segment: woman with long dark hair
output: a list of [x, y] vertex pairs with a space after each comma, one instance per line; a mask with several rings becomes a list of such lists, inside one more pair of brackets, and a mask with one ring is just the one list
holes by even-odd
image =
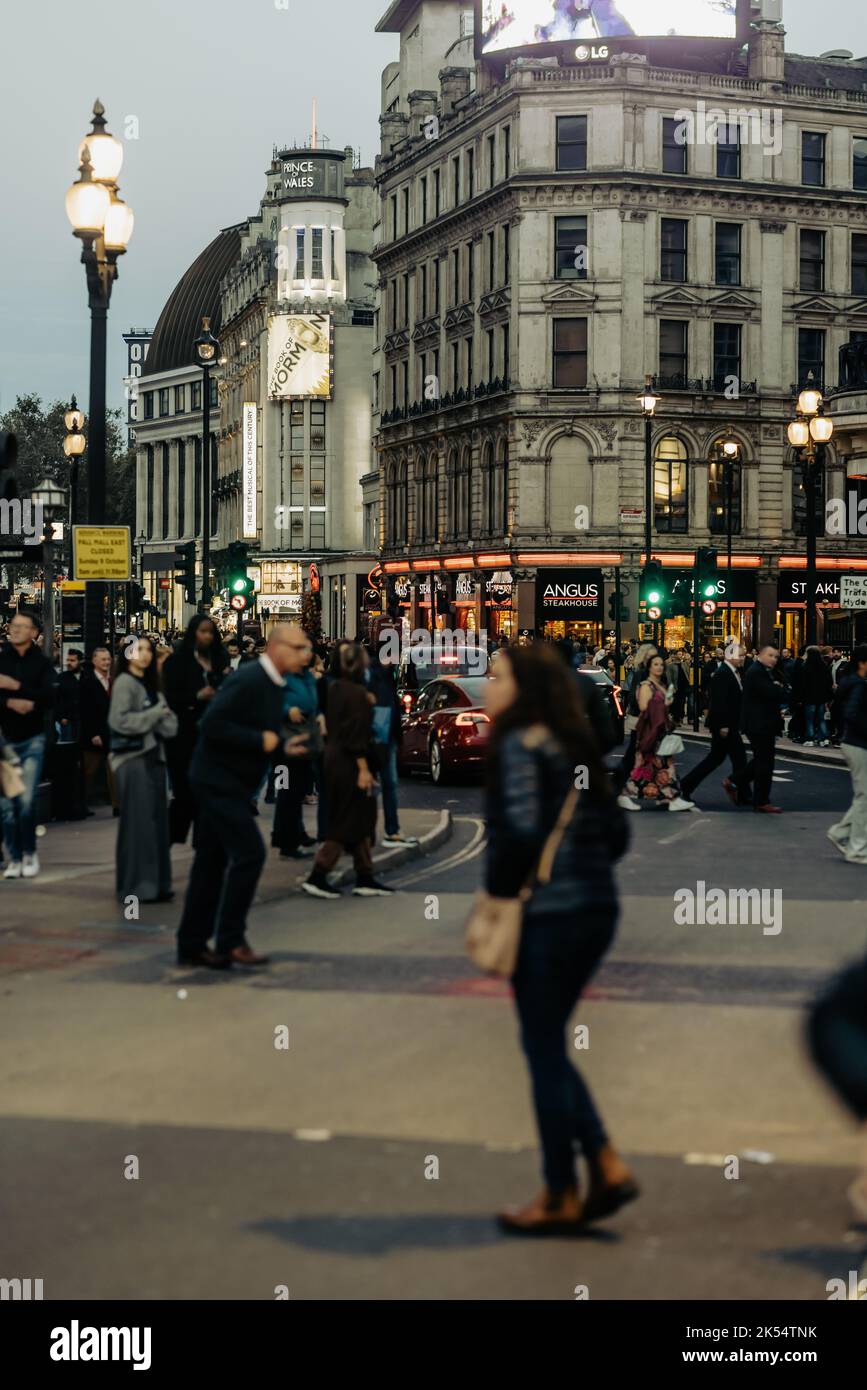
[[178, 720], [178, 733], [166, 747], [172, 795], [169, 811], [171, 843], [185, 844], [194, 816], [195, 809], [188, 782], [188, 773], [197, 737], [199, 720], [222, 682], [229, 660], [214, 621], [205, 615], [197, 614], [190, 620], [180, 646], [166, 659], [162, 668], [162, 682], [168, 704]]
[[376, 881], [373, 874], [372, 848], [377, 812], [375, 777], [371, 768], [372, 714], [373, 703], [364, 683], [366, 657], [360, 644], [345, 641], [340, 647], [329, 675], [326, 718], [327, 736], [324, 758], [325, 825], [323, 842], [316, 855], [310, 876], [302, 885], [303, 890], [314, 896], [333, 899], [340, 896], [339, 891], [328, 884], [327, 875], [336, 865], [344, 850], [352, 853], [356, 875], [355, 894], [362, 896], [388, 896], [393, 890]]
[[657, 653], [647, 662], [644, 679], [638, 685], [637, 698], [639, 714], [635, 732], [635, 760], [619, 802], [622, 808], [637, 811], [644, 804], [658, 808], [665, 807], [671, 812], [695, 811], [695, 805], [682, 796], [673, 753], [666, 751], [666, 741], [672, 734], [673, 726], [670, 709], [675, 693], [673, 685], [666, 683], [665, 659]]
[[108, 719], [110, 742], [109, 761], [116, 783], [119, 806], [119, 818], [116, 854], [116, 893], [121, 900], [134, 895], [141, 902], [165, 902], [172, 898], [165, 757], [165, 743], [177, 734], [178, 721], [158, 688], [155, 644], [147, 637], [127, 639], [115, 661]]
[[[486, 888], [491, 898], [525, 899], [520, 946], [513, 984], [543, 1155], [544, 1191], [524, 1208], [502, 1212], [499, 1223], [509, 1232], [528, 1235], [570, 1232], [611, 1214], [638, 1194], [630, 1172], [611, 1144], [588, 1087], [570, 1060], [565, 1031], [575, 1005], [613, 940], [619, 911], [612, 865], [626, 849], [627, 830], [571, 674], [559, 656], [539, 643], [502, 652], [488, 688], [487, 707], [492, 720], [487, 786], [488, 838]], [[577, 1183], [574, 1146], [577, 1140], [588, 1168], [588, 1188], [582, 1196]], [[542, 883], [535, 878], [544, 852], [552, 847], [552, 831], [558, 840], [550, 870]]]

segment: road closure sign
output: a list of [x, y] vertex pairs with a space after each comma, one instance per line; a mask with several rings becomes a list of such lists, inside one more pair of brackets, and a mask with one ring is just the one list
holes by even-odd
[[843, 575], [840, 580], [840, 608], [848, 610], [862, 610], [867, 609], [867, 575], [847, 576]]
[[129, 527], [115, 526], [73, 526], [73, 578], [82, 581], [127, 582], [131, 580], [131, 532]]

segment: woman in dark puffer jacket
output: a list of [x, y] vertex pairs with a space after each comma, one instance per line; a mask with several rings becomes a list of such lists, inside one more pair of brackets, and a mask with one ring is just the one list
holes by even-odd
[[[639, 1192], [628, 1169], [610, 1143], [588, 1087], [571, 1062], [565, 1031], [578, 999], [613, 940], [619, 910], [612, 865], [624, 852], [627, 840], [626, 820], [617, 803], [570, 673], [556, 655], [541, 644], [511, 648], [500, 655], [487, 697], [492, 721], [487, 800], [488, 840], [486, 889], [495, 898], [516, 898], [533, 878], [544, 846], [574, 787], [581, 793], [555, 856], [549, 882], [534, 884], [525, 906], [518, 963], [513, 980], [523, 1046], [531, 1076], [536, 1117], [543, 1153], [544, 1192], [525, 1208], [501, 1213], [500, 1222], [507, 1231], [523, 1234], [562, 1234], [611, 1214]], [[590, 1175], [587, 1193], [580, 1196], [576, 1179], [574, 1145], [578, 1141]]]

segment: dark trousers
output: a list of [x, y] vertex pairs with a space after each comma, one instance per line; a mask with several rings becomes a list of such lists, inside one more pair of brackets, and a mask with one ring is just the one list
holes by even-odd
[[303, 821], [303, 809], [304, 800], [312, 786], [312, 774], [309, 760], [293, 759], [288, 768], [288, 785], [276, 792], [276, 802], [271, 841], [272, 845], [282, 851], [291, 852], [296, 851], [306, 833]]
[[860, 1121], [867, 1119], [867, 959], [846, 969], [814, 1005], [808, 1024], [808, 1037], [815, 1062], [843, 1100]]
[[771, 733], [749, 735], [752, 758], [745, 768], [731, 779], [743, 801], [749, 801], [749, 788], [752, 783], [752, 803], [755, 807], [770, 803], [775, 756], [775, 735]]
[[636, 730], [632, 730], [629, 736], [627, 747], [621, 762], [612, 774], [613, 783], [618, 794], [623, 791], [635, 764], [636, 754]]
[[195, 855], [189, 879], [183, 914], [177, 936], [179, 955], [200, 952], [213, 935], [216, 939], [216, 949], [221, 955], [244, 943], [247, 916], [266, 857], [265, 845], [256, 823], [250, 798], [240, 795], [235, 797], [192, 786], [197, 805], [194, 835]]
[[744, 770], [747, 764], [747, 759], [740, 733], [735, 729], [729, 729], [725, 738], [717, 731], [712, 731], [710, 749], [706, 757], [683, 779], [681, 793], [687, 799], [692, 799], [692, 794], [702, 781], [723, 764], [726, 759], [730, 759], [734, 776]]
[[572, 1062], [577, 1054], [564, 1030], [582, 992], [614, 937], [617, 909], [611, 908], [571, 915], [529, 916], [524, 923], [517, 967], [513, 981], [523, 1047], [530, 1072], [536, 1118], [543, 1154], [543, 1172], [546, 1185], [556, 1194], [575, 1183], [575, 1141], [587, 1157], [592, 1157], [608, 1140], [589, 1089]]

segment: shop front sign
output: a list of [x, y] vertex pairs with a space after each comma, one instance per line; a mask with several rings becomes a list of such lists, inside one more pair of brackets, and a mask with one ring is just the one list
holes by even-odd
[[537, 598], [537, 620], [541, 624], [551, 621], [573, 620], [597, 622], [602, 620], [603, 577], [601, 568], [558, 568], [538, 570], [536, 590]]

